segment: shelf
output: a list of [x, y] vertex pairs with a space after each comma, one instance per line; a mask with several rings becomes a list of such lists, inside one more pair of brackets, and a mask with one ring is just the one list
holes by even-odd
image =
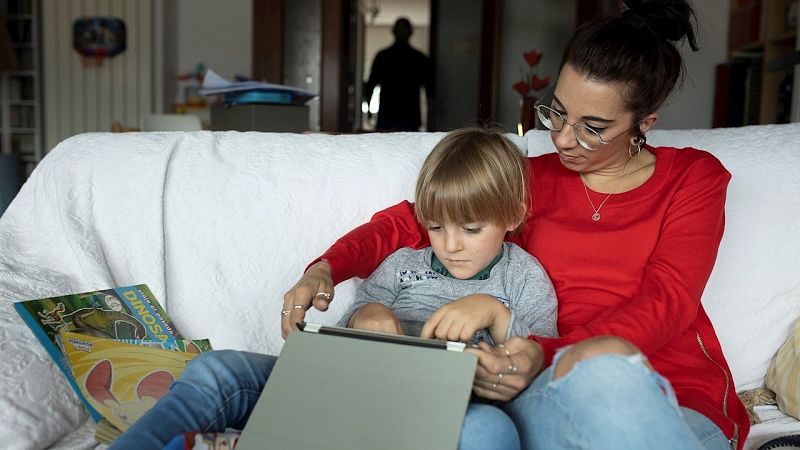
[[7, 13], [5, 21], [0, 21], [0, 25], [5, 25], [8, 30], [9, 43], [17, 58], [17, 70], [5, 71], [0, 72], [0, 147], [5, 152], [16, 156], [18, 163], [18, 170], [20, 184], [25, 181], [43, 155], [41, 143], [42, 125], [40, 67], [41, 46], [40, 37], [41, 18], [38, 11], [42, 0], [0, 0], [0, 11]]
[[792, 62], [791, 57], [797, 46], [797, 30], [791, 30], [786, 19], [786, 12], [793, 0], [731, 0], [730, 7], [728, 46], [729, 50], [729, 60], [717, 66], [715, 101], [715, 126], [732, 126], [779, 123], [787, 120], [786, 96], [780, 93], [781, 87], [785, 85], [787, 74], [785, 67]]
[[766, 44], [762, 41], [757, 41], [759, 42], [754, 42], [737, 48], [730, 51], [732, 58], [736, 54], [742, 53], [746, 54], [755, 53], [759, 53], [763, 54], [764, 49]]
[[18, 161], [22, 162], [31, 163], [37, 163], [37, 161], [34, 155], [31, 155], [23, 154], [17, 156]]
[[750, 50], [737, 50], [731, 53], [730, 58], [733, 59], [741, 58], [742, 59], [759, 59], [764, 57], [764, 48], [755, 48]]
[[794, 45], [797, 38], [797, 31], [788, 31], [773, 38], [769, 39], [769, 44], [778, 44], [787, 43], [791, 45]]

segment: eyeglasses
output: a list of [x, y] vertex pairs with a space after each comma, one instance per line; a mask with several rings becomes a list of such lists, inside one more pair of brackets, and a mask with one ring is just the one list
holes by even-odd
[[597, 150], [601, 145], [610, 143], [616, 138], [633, 128], [639, 125], [639, 122], [615, 136], [605, 141], [600, 135], [599, 132], [585, 123], [571, 123], [567, 122], [563, 114], [549, 107], [542, 104], [536, 104], [535, 107], [538, 116], [542, 124], [550, 131], [558, 132], [562, 130], [565, 124], [573, 127], [574, 134], [576, 139], [579, 144], [588, 150], [593, 151]]

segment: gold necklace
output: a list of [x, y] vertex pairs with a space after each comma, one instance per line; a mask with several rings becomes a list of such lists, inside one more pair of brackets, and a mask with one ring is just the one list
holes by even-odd
[[[578, 175], [581, 179], [586, 197], [589, 202], [591, 207], [594, 212], [591, 217], [593, 221], [597, 222], [601, 218], [600, 214], [600, 210], [609, 199], [616, 191], [611, 191], [599, 205], [598, 207], [595, 207], [588, 193], [588, 189], [586, 184], [582, 177], [582, 173]], [[618, 176], [621, 179], [633, 171], [628, 171], [628, 164], [633, 160], [635, 163], [636, 158], [632, 156], [626, 163], [622, 174]]]
[[596, 222], [600, 220], [600, 215], [599, 211], [610, 197], [613, 193], [609, 193], [605, 198], [600, 204], [599, 207], [595, 207], [588, 193], [588, 190], [585, 183], [584, 181], [583, 185], [586, 196], [591, 206], [595, 213], [591, 216], [592, 220]]

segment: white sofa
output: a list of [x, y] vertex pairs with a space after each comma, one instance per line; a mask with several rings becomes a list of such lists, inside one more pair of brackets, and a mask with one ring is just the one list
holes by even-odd
[[[234, 348], [278, 354], [282, 345], [278, 324], [283, 292], [295, 282], [307, 263], [347, 230], [367, 220], [375, 211], [411, 196], [418, 166], [442, 133], [409, 133], [342, 136], [223, 132], [178, 132], [166, 133], [84, 134], [66, 140], [49, 152], [0, 220], [0, 448], [94, 448], [92, 424], [54, 365], [11, 307], [13, 301], [140, 283], [148, 284], [183, 334], [191, 338], [209, 337], [216, 348]], [[800, 312], [800, 124], [729, 129], [652, 131], [648, 141], [654, 145], [693, 146], [713, 152], [733, 174], [727, 205], [727, 226], [716, 266], [702, 300], [716, 327], [739, 390], [761, 386], [768, 363]], [[752, 450], [774, 435], [800, 432], [800, 423], [769, 407], [758, 410], [766, 422], [754, 427], [746, 446]], [[335, 301], [330, 313], [311, 313], [313, 321], [335, 322], [350, 300], [355, 280], [337, 285]], [[533, 131], [515, 141], [531, 155], [553, 150], [547, 132]]]

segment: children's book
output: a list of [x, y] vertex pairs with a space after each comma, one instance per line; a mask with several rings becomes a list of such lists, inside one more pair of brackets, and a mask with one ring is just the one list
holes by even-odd
[[178, 340], [182, 339], [171, 320], [145, 284], [17, 302], [14, 307], [62, 371], [73, 389], [86, 406], [92, 417], [98, 422], [102, 416], [82, 393], [72, 373], [59, 332], [63, 330], [104, 339], [119, 339], [142, 343], [157, 342], [164, 348], [179, 350], [186, 349], [178, 344]]
[[180, 351], [174, 348], [160, 348], [70, 332], [62, 329], [60, 335], [75, 381], [84, 397], [92, 407], [117, 429], [123, 432], [153, 406], [157, 400], [166, 394], [171, 383], [180, 376], [189, 361], [200, 353], [202, 349], [209, 349], [208, 342], [178, 340], [179, 346], [192, 352]]

